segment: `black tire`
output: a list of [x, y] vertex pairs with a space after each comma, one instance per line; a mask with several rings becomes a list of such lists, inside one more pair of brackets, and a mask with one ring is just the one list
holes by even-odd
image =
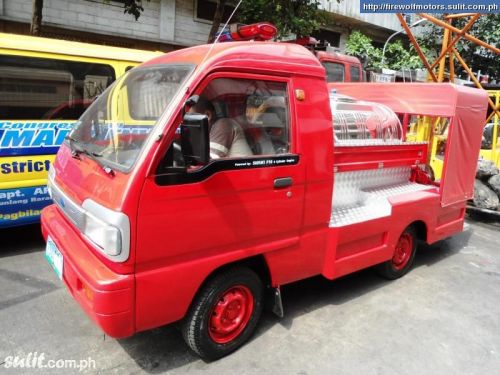
[[[263, 285], [256, 273], [245, 267], [234, 267], [218, 273], [209, 279], [198, 293], [189, 311], [182, 324], [181, 329], [184, 339], [190, 348], [202, 358], [209, 361], [218, 359], [231, 353], [244, 344], [254, 332], [263, 310]], [[219, 311], [214, 311], [228, 301], [235, 294], [237, 299], [242, 296], [247, 298], [235, 300], [229, 303], [235, 303], [237, 314], [242, 314], [242, 323], [232, 333], [235, 337], [219, 335], [213, 322]], [[241, 308], [241, 301], [247, 301], [249, 304], [252, 299], [252, 307]], [[226, 316], [230, 309], [226, 305], [221, 315]], [[239, 320], [229, 317], [231, 323]], [[221, 323], [225, 318], [221, 317]]]
[[[386, 279], [393, 280], [401, 277], [408, 273], [413, 264], [417, 247], [417, 238], [415, 229], [410, 226], [403, 231], [394, 250], [393, 257], [388, 261], [378, 265], [375, 269], [378, 274]], [[397, 246], [402, 246], [402, 242], [404, 242], [403, 246], [406, 246], [410, 252], [407, 254], [403, 251], [399, 251]], [[407, 244], [409, 239], [412, 244]], [[406, 254], [401, 257], [401, 252]]]

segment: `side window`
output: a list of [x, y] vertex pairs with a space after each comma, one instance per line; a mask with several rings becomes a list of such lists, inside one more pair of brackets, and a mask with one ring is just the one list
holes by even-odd
[[289, 153], [289, 122], [286, 83], [258, 80], [250, 80], [223, 78], [213, 80], [200, 96], [211, 102], [215, 110], [215, 117], [211, 124], [210, 135], [211, 154], [212, 158], [225, 157], [246, 157], [256, 155], [273, 155]]
[[[201, 93], [198, 103], [189, 109], [189, 112], [205, 114], [209, 117], [210, 159], [235, 158], [247, 158], [255, 156], [270, 156], [290, 153], [290, 134], [289, 103], [286, 83], [260, 80], [225, 78], [218, 78], [211, 81]], [[180, 167], [184, 165], [180, 143], [180, 132], [177, 130], [177, 136], [164, 161], [163, 167]]]
[[112, 67], [108, 65], [91, 63], [8, 55], [0, 55], [0, 108], [1, 118], [7, 120], [22, 120], [29, 119], [33, 120], [46, 119], [74, 120], [79, 118], [95, 97], [104, 91], [115, 79], [115, 73]]
[[360, 68], [357, 66], [350, 66], [350, 78], [351, 82], [359, 82], [361, 81]]
[[339, 63], [328, 62], [324, 62], [322, 63], [326, 70], [327, 78], [327, 82], [344, 82], [345, 80], [345, 68], [343, 64]]

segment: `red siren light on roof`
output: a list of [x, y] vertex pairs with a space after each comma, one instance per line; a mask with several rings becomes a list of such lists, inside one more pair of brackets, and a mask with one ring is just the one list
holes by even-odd
[[237, 41], [244, 41], [248, 40], [265, 41], [273, 39], [277, 33], [277, 28], [270, 23], [262, 22], [248, 25], [238, 24], [230, 24], [229, 29], [221, 32], [218, 42]]

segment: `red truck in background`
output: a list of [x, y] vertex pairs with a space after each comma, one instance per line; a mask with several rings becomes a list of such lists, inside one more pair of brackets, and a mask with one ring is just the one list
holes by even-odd
[[[321, 63], [325, 67], [327, 82], [366, 82], [366, 75], [359, 59], [353, 56], [345, 55], [340, 53], [328, 43], [320, 43], [315, 37], [303, 37], [301, 38], [286, 41], [286, 43], [293, 43], [303, 46], [316, 56]], [[248, 25], [236, 23], [231, 24], [217, 36], [217, 42], [223, 42], [246, 41], [250, 40], [263, 41], [271, 40], [276, 37], [278, 30], [274, 25], [266, 22], [262, 22]]]
[[366, 74], [360, 61], [357, 57], [342, 54], [329, 45], [322, 45], [314, 37], [306, 37], [290, 41], [290, 43], [295, 43], [303, 46], [310, 50], [318, 59], [325, 68], [327, 82], [366, 82]]
[[[50, 175], [49, 187], [54, 203], [42, 212], [42, 230], [47, 243], [46, 257], [75, 300], [106, 334], [118, 338], [178, 321], [188, 346], [205, 359], [214, 360], [236, 350], [253, 334], [269, 293], [273, 297], [270, 306], [279, 315], [283, 315], [280, 286], [319, 274], [330, 280], [374, 265], [383, 276], [393, 280], [410, 271], [418, 241], [432, 243], [462, 231], [466, 201], [472, 196], [475, 168], [482, 135], [480, 126], [487, 109], [487, 95], [481, 91], [447, 84], [403, 84], [325, 83], [325, 70], [316, 57], [302, 46], [284, 43], [238, 42], [200, 46], [172, 52], [141, 65], [120, 78], [89, 107], [60, 149]], [[438, 184], [426, 174], [427, 144], [404, 142], [404, 128], [413, 114], [448, 117], [450, 124], [443, 178]]]
[[366, 82], [365, 73], [359, 59], [353, 56], [346, 55], [332, 51], [317, 51], [316, 55], [318, 59], [325, 68], [327, 78], [327, 82]]

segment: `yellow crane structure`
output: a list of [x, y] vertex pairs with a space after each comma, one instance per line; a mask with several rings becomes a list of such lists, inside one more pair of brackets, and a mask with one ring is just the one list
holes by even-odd
[[[396, 15], [428, 72], [429, 81], [438, 82], [444, 82], [446, 78], [453, 82], [456, 76], [455, 71], [455, 62], [459, 63], [468, 74], [472, 82], [480, 89], [486, 89], [455, 47], [460, 40], [465, 40], [487, 49], [500, 56], [500, 49], [468, 33], [469, 31], [482, 15], [475, 13], [451, 14], [445, 15], [443, 20], [429, 14], [419, 13], [418, 16], [444, 29], [441, 52], [435, 61], [431, 63], [424, 54], [418, 42], [402, 14]], [[436, 177], [440, 178], [443, 165], [443, 156], [448, 124], [447, 119], [435, 118], [416, 118], [411, 124], [407, 137], [413, 140], [429, 142], [429, 162], [435, 173]], [[500, 168], [500, 146], [498, 129], [500, 120], [500, 85], [497, 89], [488, 89], [489, 97], [489, 114], [483, 125], [493, 123], [492, 141], [489, 149], [481, 149], [481, 158], [491, 160]], [[452, 25], [458, 19], [468, 19], [462, 30]], [[445, 73], [448, 66], [448, 74]]]
[[[420, 17], [443, 29], [442, 47], [439, 55], [432, 64], [424, 54], [418, 42], [402, 14], [396, 15], [428, 72], [428, 80], [434, 82], [455, 81], [456, 75], [455, 66], [457, 62], [469, 76], [474, 85], [479, 89], [487, 90], [489, 97], [489, 108], [487, 117], [484, 123], [483, 139], [478, 164], [478, 173], [476, 177], [473, 205], [468, 206], [471, 211], [480, 211], [500, 216], [500, 144], [499, 140], [500, 114], [500, 85], [484, 85], [469, 66], [456, 48], [457, 43], [462, 40], [469, 42], [487, 49], [500, 56], [500, 49], [470, 34], [470, 30], [483, 15], [477, 13], [445, 14], [442, 20], [429, 14], [419, 13]], [[446, 150], [446, 144], [450, 119], [435, 117], [413, 116], [410, 120], [406, 139], [416, 141], [426, 141], [429, 145], [428, 162], [437, 180], [441, 179]], [[465, 25], [460, 29], [453, 25], [458, 19], [465, 20]]]

